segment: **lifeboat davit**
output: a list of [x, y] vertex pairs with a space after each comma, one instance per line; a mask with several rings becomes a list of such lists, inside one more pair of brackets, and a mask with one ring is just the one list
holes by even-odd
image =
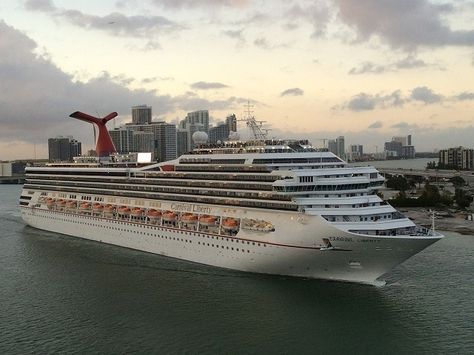
[[223, 220], [222, 225], [223, 228], [230, 231], [234, 231], [239, 229], [239, 223], [236, 219], [232, 218], [227, 218]]
[[118, 214], [124, 216], [129, 215], [131, 210], [129, 210], [131, 209], [125, 206], [122, 206], [118, 208]]
[[200, 225], [208, 226], [215, 225], [217, 221], [217, 217], [208, 215], [204, 215], [199, 218]]
[[181, 222], [187, 223], [188, 224], [192, 224], [197, 223], [198, 220], [198, 216], [194, 214], [188, 213], [186, 213], [181, 216]]
[[177, 214], [175, 212], [171, 211], [167, 211], [162, 214], [162, 219], [165, 221], [169, 221], [171, 222], [176, 220], [177, 218]]
[[154, 209], [151, 209], [147, 211], [147, 215], [150, 220], [155, 220], [161, 218], [162, 213], [161, 212]]
[[135, 217], [142, 217], [144, 212], [144, 209], [143, 208], [135, 207], [131, 209], [131, 215]]

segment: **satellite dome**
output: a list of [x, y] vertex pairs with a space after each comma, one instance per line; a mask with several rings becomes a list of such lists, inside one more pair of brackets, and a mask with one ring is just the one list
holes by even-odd
[[205, 132], [199, 131], [193, 132], [192, 139], [195, 144], [203, 144], [207, 142], [208, 140], [208, 136]]
[[237, 141], [240, 140], [240, 136], [237, 132], [231, 131], [230, 130], [229, 136], [229, 140], [233, 141]]

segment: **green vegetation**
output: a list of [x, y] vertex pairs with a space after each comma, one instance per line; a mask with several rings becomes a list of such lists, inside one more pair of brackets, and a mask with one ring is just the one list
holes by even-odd
[[448, 207], [453, 204], [453, 200], [450, 193], [446, 192], [440, 193], [437, 186], [426, 183], [422, 193], [419, 198], [411, 198], [407, 197], [404, 191], [401, 191], [396, 198], [390, 201], [391, 204], [396, 207], [426, 207], [443, 206]]
[[455, 193], [454, 199], [459, 208], [464, 209], [468, 207], [473, 201], [473, 196], [465, 190], [460, 188], [456, 188]]

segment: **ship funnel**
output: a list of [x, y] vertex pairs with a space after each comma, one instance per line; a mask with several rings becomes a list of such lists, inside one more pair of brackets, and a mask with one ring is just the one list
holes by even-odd
[[116, 153], [116, 149], [113, 143], [110, 135], [106, 127], [106, 123], [117, 116], [117, 112], [113, 112], [109, 114], [103, 118], [94, 117], [79, 111], [76, 111], [69, 116], [74, 118], [91, 123], [97, 125], [99, 132], [98, 137], [96, 143], [96, 152], [98, 157], [104, 157], [108, 156], [113, 153]]

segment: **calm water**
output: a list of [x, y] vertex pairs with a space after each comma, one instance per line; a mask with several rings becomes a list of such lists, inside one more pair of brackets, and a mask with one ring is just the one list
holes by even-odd
[[270, 277], [222, 270], [41, 231], [23, 225], [17, 206], [20, 186], [0, 185], [0, 354], [57, 353], [289, 353], [295, 354], [314, 353], [415, 353], [474, 353], [474, 237], [452, 234], [406, 262], [384, 277], [388, 284], [380, 289], [370, 286], [280, 277]]

